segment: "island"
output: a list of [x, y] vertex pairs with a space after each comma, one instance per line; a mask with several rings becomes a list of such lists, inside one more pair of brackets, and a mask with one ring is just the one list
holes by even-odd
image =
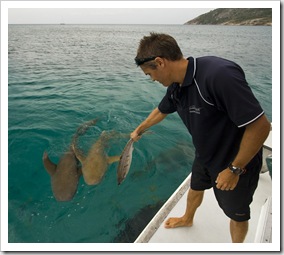
[[206, 13], [201, 15], [196, 18], [189, 21], [184, 24], [186, 25], [233, 25], [256, 26], [272, 26], [272, 8], [219, 8]]

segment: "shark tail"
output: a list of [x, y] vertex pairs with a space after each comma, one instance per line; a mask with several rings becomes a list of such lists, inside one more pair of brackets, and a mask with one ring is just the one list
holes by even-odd
[[95, 125], [97, 121], [97, 119], [95, 119], [85, 122], [78, 127], [77, 130], [72, 139], [72, 144], [75, 145], [78, 143], [78, 137], [85, 134], [90, 127]]

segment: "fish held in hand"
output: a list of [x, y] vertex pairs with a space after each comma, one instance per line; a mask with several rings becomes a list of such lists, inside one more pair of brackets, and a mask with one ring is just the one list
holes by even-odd
[[[121, 155], [117, 170], [117, 181], [119, 186], [121, 183], [126, 177], [130, 169], [131, 164], [132, 160], [132, 155], [134, 148], [134, 142], [135, 142], [131, 137], [127, 143]], [[146, 130], [142, 132], [138, 135], [140, 136], [148, 130]]]
[[134, 140], [132, 139], [130, 139], [127, 143], [124, 149], [120, 158], [119, 164], [117, 170], [117, 181], [119, 186], [123, 180], [124, 180], [128, 173], [131, 165], [132, 159], [132, 154], [134, 149], [133, 142], [134, 144]]

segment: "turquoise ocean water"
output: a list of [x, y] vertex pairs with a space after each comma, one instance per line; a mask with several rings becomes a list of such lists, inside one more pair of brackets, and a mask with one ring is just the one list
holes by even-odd
[[[79, 125], [87, 120], [98, 118], [98, 123], [79, 138], [81, 147], [85, 152], [96, 140], [102, 131], [115, 130], [122, 133], [130, 133], [157, 105], [165, 92], [165, 87], [149, 80], [134, 63], [134, 59], [139, 40], [151, 31], [168, 33], [176, 38], [185, 56], [197, 57], [207, 55], [214, 55], [230, 59], [241, 65], [245, 72], [248, 81], [271, 122], [272, 120], [272, 83], [272, 27], [154, 25], [9, 25], [8, 86], [8, 204], [8, 242], [13, 243], [83, 243], [132, 242], [154, 214], [191, 171], [191, 166], [194, 155], [191, 139], [177, 114], [170, 115], [160, 124], [152, 128], [153, 133], [143, 137], [135, 146], [130, 172], [122, 184], [118, 187], [116, 180], [117, 163], [110, 165], [101, 184], [94, 186], [88, 186], [80, 179], [77, 192], [71, 202], [56, 202], [51, 191], [50, 178], [42, 165], [42, 154], [46, 150], [55, 164], [70, 144], [72, 136]], [[109, 155], [119, 155], [127, 141], [126, 137], [112, 140], [106, 150]]]

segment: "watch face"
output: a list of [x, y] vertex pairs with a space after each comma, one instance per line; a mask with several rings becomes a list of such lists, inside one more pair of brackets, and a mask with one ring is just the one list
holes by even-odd
[[244, 172], [243, 169], [236, 167], [235, 167], [231, 165], [230, 167], [229, 165], [229, 167], [232, 172], [233, 173], [239, 175], [240, 175]]
[[236, 168], [233, 170], [233, 174], [234, 172], [235, 174], [239, 175], [243, 172], [242, 169], [238, 168]]

